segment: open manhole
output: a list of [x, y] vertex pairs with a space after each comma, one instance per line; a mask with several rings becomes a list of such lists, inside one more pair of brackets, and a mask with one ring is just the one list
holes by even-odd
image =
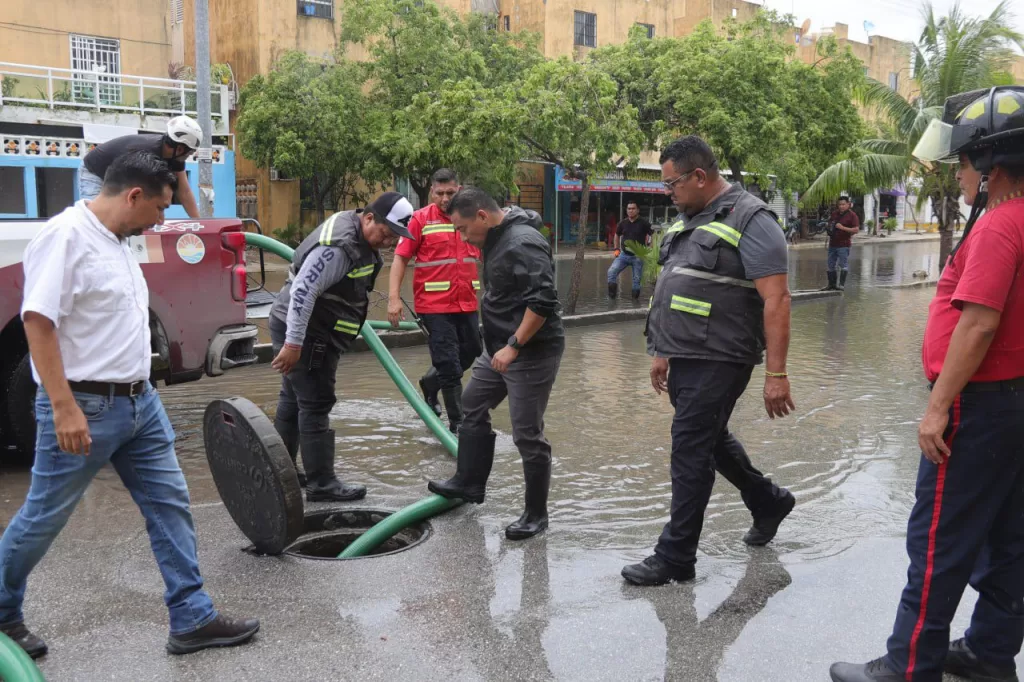
[[[390, 511], [371, 509], [341, 509], [312, 512], [305, 515], [305, 533], [285, 549], [284, 553], [296, 557], [319, 559], [337, 560], [340, 553], [372, 526], [391, 515]], [[430, 524], [424, 521], [406, 528], [366, 555], [368, 557], [394, 554], [416, 546], [426, 540], [432, 532]]]

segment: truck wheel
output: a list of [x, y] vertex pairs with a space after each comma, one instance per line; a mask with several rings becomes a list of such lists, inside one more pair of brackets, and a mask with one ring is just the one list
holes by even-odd
[[27, 353], [17, 365], [8, 383], [6, 396], [7, 422], [11, 428], [14, 444], [25, 459], [30, 460], [35, 456], [36, 423], [34, 411], [34, 405], [37, 387], [32, 375], [29, 355]]

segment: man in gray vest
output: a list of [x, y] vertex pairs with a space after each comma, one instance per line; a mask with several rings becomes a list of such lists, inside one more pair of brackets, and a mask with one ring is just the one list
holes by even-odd
[[335, 213], [309, 235], [295, 251], [288, 278], [272, 308], [269, 325], [275, 356], [272, 366], [284, 375], [274, 424], [294, 462], [301, 447], [304, 473], [299, 482], [305, 486], [307, 501], [348, 501], [362, 499], [367, 494], [364, 486], [342, 484], [334, 472], [335, 439], [328, 416], [336, 401], [335, 380], [339, 359], [359, 333], [367, 315], [368, 297], [383, 263], [377, 250], [397, 243], [399, 237], [411, 238], [407, 225], [414, 209], [407, 199], [394, 191], [383, 194], [363, 210]]
[[795, 506], [793, 495], [777, 486], [753, 466], [742, 445], [730, 432], [727, 425], [734, 407], [767, 349], [764, 394], [765, 407], [770, 418], [786, 416], [794, 408], [785, 366], [790, 334], [790, 296], [787, 280], [787, 245], [776, 219], [765, 203], [719, 176], [717, 160], [709, 146], [697, 136], [687, 136], [668, 145], [661, 155], [663, 183], [682, 219], [665, 232], [658, 261], [663, 267], [656, 285], [647, 325], [648, 351], [653, 357], [650, 379], [657, 394], [667, 392], [673, 408], [671, 468], [672, 490], [671, 514], [653, 554], [641, 563], [624, 567], [622, 576], [636, 585], [657, 585], [694, 579], [697, 546], [717, 470], [740, 490], [743, 501], [753, 515], [753, 526], [743, 539], [749, 545], [765, 545], [773, 539], [780, 524]]

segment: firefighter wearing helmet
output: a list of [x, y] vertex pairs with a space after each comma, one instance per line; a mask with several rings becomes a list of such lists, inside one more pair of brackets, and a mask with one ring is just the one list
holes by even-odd
[[79, 193], [81, 199], [92, 200], [100, 193], [106, 169], [119, 157], [133, 151], [148, 151], [163, 159], [179, 179], [172, 203], [181, 204], [190, 218], [199, 218], [199, 210], [185, 171], [185, 162], [202, 144], [203, 134], [199, 125], [195, 120], [183, 115], [169, 119], [165, 134], [143, 133], [115, 138], [98, 145], [85, 156], [79, 174]]
[[[911, 565], [885, 656], [863, 665], [833, 664], [830, 675], [835, 682], [939, 682], [944, 672], [974, 680], [1017, 681], [1015, 659], [1024, 642], [1024, 341], [1024, 152], [1024, 87], [1005, 86], [949, 97], [941, 120], [932, 121], [913, 153], [925, 163], [957, 162], [956, 179], [972, 211], [963, 236], [946, 263], [929, 311], [923, 346], [924, 371], [932, 392], [918, 432], [921, 455], [917, 484], [917, 499], [908, 523], [907, 544]], [[980, 594], [965, 636], [950, 642], [950, 624], [968, 584]]]

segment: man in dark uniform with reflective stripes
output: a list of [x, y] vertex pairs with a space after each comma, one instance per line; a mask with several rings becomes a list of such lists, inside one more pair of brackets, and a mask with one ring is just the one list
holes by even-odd
[[414, 210], [408, 200], [394, 191], [381, 195], [364, 210], [335, 213], [316, 229], [295, 250], [289, 276], [272, 309], [269, 325], [275, 356], [272, 366], [284, 375], [275, 423], [294, 463], [301, 447], [305, 476], [299, 476], [308, 501], [347, 501], [365, 498], [366, 488], [359, 485], [347, 485], [339, 481], [334, 471], [335, 447], [334, 431], [330, 429], [329, 414], [336, 402], [335, 379], [339, 358], [357, 336], [367, 316], [369, 293], [383, 264], [377, 249], [393, 246], [400, 237], [410, 237], [406, 226]]
[[731, 414], [767, 348], [764, 399], [769, 418], [782, 417], [794, 409], [786, 369], [790, 327], [790, 296], [787, 280], [787, 244], [768, 205], [719, 176], [716, 156], [703, 140], [692, 135], [671, 143], [661, 155], [663, 183], [683, 219], [666, 232], [658, 261], [664, 267], [658, 278], [648, 320], [648, 352], [653, 356], [651, 380], [656, 393], [667, 392], [675, 411], [672, 427], [671, 479], [672, 487], [671, 515], [652, 556], [621, 571], [626, 581], [643, 586], [694, 579], [697, 546], [717, 470], [739, 489], [744, 502], [753, 515], [753, 526], [743, 540], [750, 545], [767, 545], [796, 503], [792, 494], [776, 485], [753, 466], [743, 447], [727, 428]]
[[[830, 671], [833, 682], [940, 682], [944, 672], [980, 682], [1018, 682], [1015, 661], [1024, 639], [1024, 328], [1024, 86], [1007, 86], [955, 95], [946, 101], [942, 119], [933, 120], [914, 149], [914, 156], [927, 163], [959, 159], [957, 179], [965, 200], [973, 206], [964, 234], [947, 261], [929, 310], [922, 352], [925, 374], [933, 389], [918, 431], [921, 456], [916, 488], [917, 500], [909, 518], [906, 544], [911, 563], [885, 656], [865, 664], [835, 663]], [[965, 636], [950, 643], [950, 626], [968, 584], [980, 595]]]

